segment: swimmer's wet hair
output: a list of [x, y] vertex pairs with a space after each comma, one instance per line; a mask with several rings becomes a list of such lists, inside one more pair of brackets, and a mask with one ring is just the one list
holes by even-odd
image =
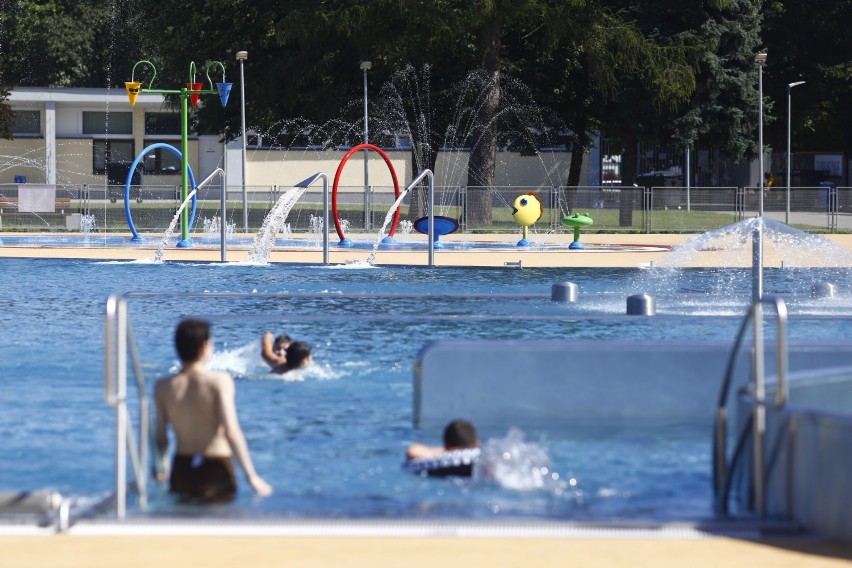
[[293, 341], [291, 337], [287, 335], [280, 335], [275, 338], [273, 345], [273, 349], [276, 350], [280, 349], [282, 346], [289, 346]]
[[445, 448], [469, 448], [476, 447], [478, 443], [478, 438], [476, 430], [472, 423], [466, 420], [461, 419], [457, 419], [448, 424], [445, 429], [443, 439]]
[[178, 326], [175, 333], [175, 347], [182, 362], [191, 362], [196, 360], [199, 356], [201, 347], [205, 341], [210, 340], [210, 323], [204, 320], [194, 319], [184, 319]]
[[286, 351], [286, 356], [287, 366], [292, 369], [300, 368], [304, 360], [311, 356], [311, 348], [307, 343], [296, 341], [289, 345]]

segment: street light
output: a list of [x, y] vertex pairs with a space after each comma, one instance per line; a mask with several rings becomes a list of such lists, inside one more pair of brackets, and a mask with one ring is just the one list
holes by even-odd
[[[363, 102], [364, 114], [364, 144], [368, 144], [368, 85], [367, 72], [371, 69], [372, 65], [371, 61], [361, 61], [360, 68], [363, 72], [363, 86], [364, 98]], [[365, 218], [365, 229], [370, 229], [371, 222], [370, 208], [371, 210], [371, 201], [369, 191], [369, 184], [368, 163], [369, 153], [367, 149], [363, 150], [364, 160]]]
[[785, 224], [789, 224], [790, 208], [791, 180], [791, 97], [791, 93], [793, 88], [800, 85], [805, 84], [805, 81], [797, 81], [787, 85], [788, 106], [787, 127], [787, 148], [786, 165], [787, 169], [786, 174], [786, 203]]
[[763, 108], [762, 81], [763, 67], [767, 59], [767, 53], [758, 53], [755, 57], [755, 61], [758, 65], [759, 69], [759, 145], [758, 143], [759, 158], [759, 215], [763, 217], [764, 207], [764, 195], [763, 191], [764, 177], [764, 161], [763, 138]]
[[[248, 217], [247, 200], [246, 177], [246, 146], [247, 142], [246, 137], [245, 100], [244, 75], [244, 62], [248, 56], [247, 51], [237, 51], [236, 58], [240, 63], [240, 79], [241, 101], [241, 115], [242, 145], [241, 158], [242, 166], [241, 171], [242, 191], [243, 225], [244, 232], [248, 233]], [[222, 223], [226, 222], [223, 218]]]

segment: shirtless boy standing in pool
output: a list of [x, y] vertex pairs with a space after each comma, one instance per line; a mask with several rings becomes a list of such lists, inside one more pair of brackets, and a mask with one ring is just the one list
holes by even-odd
[[178, 438], [170, 477], [166, 471], [158, 475], [159, 481], [169, 477], [171, 490], [185, 500], [226, 501], [233, 499], [236, 492], [236, 481], [232, 460], [234, 455], [242, 468], [251, 487], [259, 495], [264, 496], [272, 494], [272, 488], [255, 471], [243, 433], [238, 420], [235, 403], [235, 388], [233, 379], [228, 373], [211, 371], [206, 368], [207, 360], [212, 352], [209, 322], [188, 319], [180, 322], [175, 335], [175, 344], [183, 366], [177, 374], [157, 381], [154, 392], [157, 414], [156, 441], [160, 463], [165, 465], [168, 446], [167, 429], [170, 424]]

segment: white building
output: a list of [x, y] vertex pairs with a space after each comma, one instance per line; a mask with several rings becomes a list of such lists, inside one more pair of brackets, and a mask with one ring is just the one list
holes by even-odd
[[[0, 184], [27, 183], [70, 185], [124, 185], [130, 164], [143, 149], [154, 143], [164, 142], [180, 148], [180, 114], [178, 109], [167, 105], [162, 94], [140, 93], [132, 108], [124, 89], [35, 88], [21, 87], [13, 90], [8, 101], [16, 117], [13, 140], [0, 140]], [[259, 144], [250, 136], [246, 162], [246, 185], [253, 191], [289, 187], [319, 171], [333, 179], [346, 150], [285, 149]], [[537, 189], [562, 185], [567, 175], [570, 152], [555, 151], [527, 157], [513, 152], [498, 152], [495, 185]], [[203, 179], [218, 166], [226, 169], [226, 184], [231, 192], [242, 186], [242, 146], [240, 138], [224, 146], [220, 137], [190, 135], [188, 159], [197, 181]], [[172, 186], [180, 184], [180, 162], [176, 155], [164, 149], [154, 149], [141, 159], [143, 184], [150, 186]], [[468, 151], [440, 151], [434, 173], [436, 186], [466, 186]], [[340, 191], [364, 191], [363, 156], [353, 156], [341, 174]], [[376, 191], [391, 190], [392, 184], [388, 166], [381, 157], [371, 153], [368, 160], [369, 185]], [[402, 187], [416, 175], [409, 148], [396, 148], [387, 152]], [[589, 173], [586, 165], [581, 186], [589, 183]]]

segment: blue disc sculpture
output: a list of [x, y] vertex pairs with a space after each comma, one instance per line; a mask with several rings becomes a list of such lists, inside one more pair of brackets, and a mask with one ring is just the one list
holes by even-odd
[[[434, 235], [433, 239], [435, 248], [443, 248], [443, 244], [439, 240], [440, 236], [453, 233], [459, 229], [459, 222], [452, 218], [444, 216], [434, 216]], [[428, 217], [421, 217], [414, 221], [413, 226], [414, 230], [422, 234], [428, 234]]]
[[[144, 148], [136, 157], [132, 163], [125, 183], [124, 206], [126, 218], [131, 232], [133, 236], [131, 240], [135, 242], [140, 242], [145, 239], [139, 234], [134, 225], [130, 209], [130, 190], [132, 178], [136, 168], [140, 161], [150, 151], [157, 149], [167, 149], [176, 155], [178, 159], [182, 159], [182, 154], [176, 147], [163, 143], [155, 143]], [[196, 212], [196, 207], [197, 195], [193, 194], [192, 198], [189, 223], [189, 227], [193, 225]], [[191, 187], [196, 188], [194, 176], [190, 165], [188, 167], [188, 174]], [[190, 246], [182, 241], [176, 246], [183, 247]]]

